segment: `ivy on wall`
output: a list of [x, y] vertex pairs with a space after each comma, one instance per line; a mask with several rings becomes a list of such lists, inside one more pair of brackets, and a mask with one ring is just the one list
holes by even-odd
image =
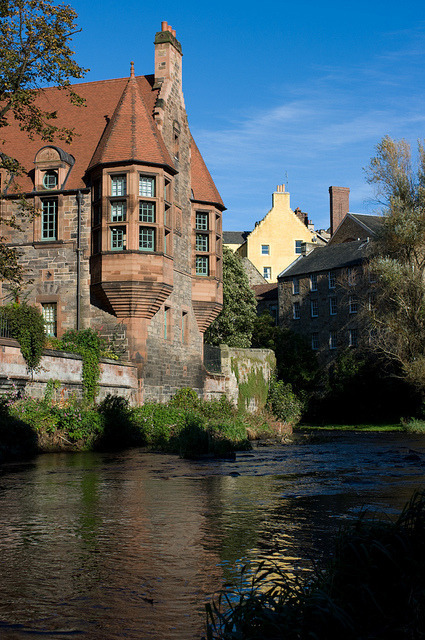
[[13, 303], [2, 308], [2, 314], [7, 321], [10, 337], [14, 338], [19, 343], [22, 355], [29, 370], [33, 371], [37, 369], [40, 363], [46, 341], [44, 320], [41, 313], [37, 308], [26, 303]]

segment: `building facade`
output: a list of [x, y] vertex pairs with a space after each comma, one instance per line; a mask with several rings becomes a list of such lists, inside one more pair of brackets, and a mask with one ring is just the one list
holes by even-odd
[[308, 219], [308, 215], [297, 208], [294, 212], [290, 207], [290, 194], [286, 192], [284, 185], [278, 185], [276, 190], [272, 195], [272, 208], [261, 221], [256, 223], [255, 228], [250, 232], [224, 232], [224, 239], [225, 245], [237, 252], [244, 258], [248, 258], [264, 278], [267, 283], [276, 283], [278, 274], [296, 259], [301, 253], [303, 244], [326, 244], [315, 231], [312, 224]]
[[339, 216], [342, 209], [348, 208], [348, 188], [330, 187], [331, 203], [331, 224], [334, 234], [326, 246], [314, 248], [303, 247], [303, 254], [278, 276], [279, 323], [306, 337], [312, 348], [324, 362], [330, 362], [342, 349], [364, 347], [369, 344], [371, 338], [365, 312], [373, 302], [374, 277], [369, 268], [369, 260], [371, 256], [371, 242], [379, 232], [383, 219], [379, 216], [347, 213], [341, 220]]
[[[182, 49], [172, 28], [163, 21], [162, 30], [155, 35], [155, 74], [136, 77], [132, 62], [130, 77], [75, 85], [74, 89], [85, 101], [85, 107], [73, 106], [57, 89], [45, 89], [40, 97], [40, 106], [57, 110], [58, 123], [75, 129], [76, 135], [70, 145], [56, 143], [45, 145], [30, 139], [14, 125], [6, 128], [4, 152], [18, 159], [27, 169], [26, 175], [19, 179], [19, 189], [34, 201], [41, 214], [21, 232], [2, 229], [11, 246], [18, 247], [30, 283], [27, 288], [28, 301], [41, 307], [50, 334], [60, 336], [68, 329], [91, 327], [119, 343], [131, 361], [137, 365], [140, 386], [139, 401], [150, 398], [166, 399], [179, 388], [187, 386], [202, 390], [205, 371], [203, 364], [203, 334], [222, 307], [222, 213], [225, 207], [189, 130], [182, 89]], [[17, 206], [14, 177], [3, 172], [1, 178], [3, 217], [14, 215]], [[4, 283], [0, 294], [2, 305], [10, 299], [10, 290]]]

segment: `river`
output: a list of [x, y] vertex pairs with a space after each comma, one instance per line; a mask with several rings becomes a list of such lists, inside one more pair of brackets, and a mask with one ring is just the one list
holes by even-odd
[[204, 632], [204, 604], [224, 581], [233, 579], [244, 564], [251, 566], [268, 557], [289, 571], [311, 571], [313, 563], [322, 559], [331, 551], [333, 538], [340, 526], [353, 520], [363, 508], [395, 516], [415, 490], [425, 486], [425, 438], [397, 433], [335, 433], [309, 438], [300, 436], [290, 445], [257, 448], [237, 455], [235, 461], [221, 460], [187, 461], [171, 456], [132, 450], [117, 454], [86, 453], [41, 455], [30, 462], [0, 466], [0, 637], [4, 640], [32, 640], [36, 638], [92, 640], [130, 639], [135, 640], [200, 640]]

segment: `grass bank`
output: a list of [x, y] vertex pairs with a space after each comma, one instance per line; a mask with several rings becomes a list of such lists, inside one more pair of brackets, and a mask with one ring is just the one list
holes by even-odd
[[42, 400], [20, 397], [16, 389], [0, 399], [0, 461], [28, 457], [37, 452], [97, 450], [120, 450], [131, 447], [147, 447], [151, 450], [174, 453], [187, 458], [203, 455], [226, 456], [236, 451], [250, 449], [252, 439], [279, 437], [280, 424], [270, 413], [264, 412], [253, 415], [237, 411], [225, 397], [210, 401], [201, 400], [193, 390], [183, 389], [166, 404], [146, 403], [140, 407], [131, 407], [122, 396], [109, 396], [99, 405], [88, 404], [72, 398], [64, 401], [56, 397], [56, 384], [52, 380]]
[[326, 567], [307, 580], [287, 575], [274, 565], [261, 565], [247, 587], [227, 586], [207, 608], [207, 640], [258, 640], [263, 637], [269, 640], [357, 640], [361, 639], [388, 640], [419, 640], [424, 638], [425, 620], [425, 493], [419, 493], [414, 496], [396, 522], [367, 520], [364, 513], [353, 527], [342, 532], [338, 537], [333, 555]]
[[294, 429], [294, 431], [299, 433], [317, 431], [350, 431], [373, 432], [383, 432], [406, 431], [406, 425], [401, 423], [395, 424], [354, 424], [356, 425], [348, 424], [332, 424], [325, 424], [327, 425], [303, 424], [297, 425]]

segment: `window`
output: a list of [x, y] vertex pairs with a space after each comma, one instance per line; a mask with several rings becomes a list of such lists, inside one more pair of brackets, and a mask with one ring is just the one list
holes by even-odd
[[337, 298], [333, 296], [329, 298], [329, 302], [330, 308], [329, 307], [330, 315], [336, 315], [337, 313]]
[[353, 268], [348, 268], [347, 270], [347, 274], [348, 282], [349, 286], [354, 286], [356, 283], [356, 270]]
[[53, 189], [57, 187], [58, 185], [58, 175], [57, 171], [53, 171], [51, 170], [45, 172], [43, 178], [43, 184], [44, 188], [49, 189]]
[[350, 314], [354, 314], [358, 312], [358, 302], [356, 297], [354, 296], [349, 296], [349, 312]]
[[337, 332], [335, 331], [330, 331], [329, 338], [329, 348], [332, 349], [336, 349], [337, 347]]
[[310, 277], [310, 290], [313, 291], [317, 291], [317, 274], [311, 274]]
[[295, 254], [301, 254], [302, 252], [302, 245], [303, 241], [301, 240], [295, 240]]
[[206, 276], [209, 275], [209, 264], [208, 257], [206, 256], [196, 256], [196, 275]]
[[149, 176], [139, 175], [139, 195], [146, 197], [155, 197], [155, 178]]
[[111, 196], [122, 196], [126, 195], [126, 175], [116, 175], [111, 177]]
[[263, 267], [263, 277], [266, 279], [271, 279], [271, 267]]
[[204, 234], [196, 234], [196, 251], [207, 252], [208, 252], [209, 248], [208, 235]]
[[42, 304], [42, 313], [45, 325], [45, 332], [47, 336], [57, 336], [57, 303], [48, 303], [46, 304]]
[[299, 278], [293, 278], [292, 283], [292, 289], [293, 295], [299, 295], [300, 291], [300, 287]]
[[311, 317], [318, 317], [318, 300], [311, 300]]
[[293, 305], [293, 319], [300, 319], [300, 302], [294, 302]]
[[334, 271], [329, 271], [328, 274], [328, 283], [329, 289], [334, 289], [336, 284], [336, 280], [335, 273]]
[[139, 250], [144, 251], [155, 251], [155, 231], [153, 228], [145, 227], [139, 227]]
[[261, 254], [264, 255], [269, 255], [270, 253], [270, 246], [268, 245], [261, 245]]
[[111, 222], [121, 222], [126, 220], [126, 216], [127, 204], [125, 200], [111, 201]]
[[358, 330], [359, 329], [355, 328], [349, 330], [349, 347], [354, 347], [354, 348], [358, 346]]
[[155, 203], [149, 202], [139, 201], [139, 221], [144, 222], [151, 223], [155, 223]]
[[57, 240], [57, 218], [58, 202], [56, 198], [51, 198], [49, 199], [42, 199], [42, 205], [41, 236], [42, 240]]
[[170, 307], [164, 307], [164, 338], [165, 340], [169, 339], [170, 335], [169, 326], [170, 318], [170, 314], [171, 312]]
[[126, 231], [125, 227], [111, 227], [111, 250], [116, 251], [125, 250], [126, 246]]
[[315, 332], [311, 334], [311, 346], [312, 350], [318, 350], [319, 346], [319, 334], [316, 332]]
[[204, 212], [196, 212], [196, 229], [199, 230], [208, 230], [208, 213]]
[[182, 312], [182, 316], [181, 333], [181, 340], [184, 344], [187, 340], [187, 312]]

